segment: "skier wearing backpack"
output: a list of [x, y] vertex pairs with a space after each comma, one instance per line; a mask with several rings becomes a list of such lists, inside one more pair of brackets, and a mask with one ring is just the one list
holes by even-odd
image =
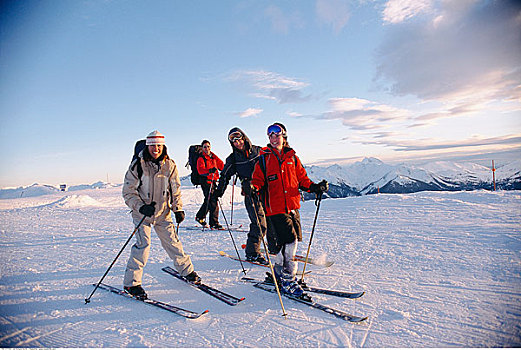
[[[233, 127], [228, 134], [228, 140], [232, 148], [232, 152], [226, 159], [217, 188], [214, 193], [217, 198], [222, 197], [230, 180], [233, 175], [237, 174], [242, 183], [250, 183], [255, 165], [258, 160], [261, 147], [252, 144], [250, 140], [244, 132], [239, 127]], [[263, 234], [268, 230], [268, 245], [271, 249], [271, 241], [272, 229], [268, 225], [263, 207], [259, 200], [243, 193], [245, 206], [250, 220], [250, 225], [245, 252], [247, 261], [268, 264], [268, 262], [261, 253], [260, 249]], [[261, 226], [258, 225], [257, 217]]]
[[217, 198], [213, 194], [216, 188], [216, 184], [219, 178], [219, 171], [223, 169], [224, 164], [220, 158], [211, 151], [211, 143], [207, 140], [203, 140], [201, 144], [202, 148], [202, 155], [197, 161], [197, 170], [199, 174], [203, 179], [201, 186], [204, 196], [204, 201], [198, 212], [197, 212], [195, 220], [204, 227], [208, 226], [205, 220], [207, 214], [209, 213], [209, 222], [210, 228], [217, 229], [223, 229], [222, 225], [220, 225], [218, 220], [219, 210], [217, 203]]
[[316, 184], [309, 179], [305, 170], [295, 152], [289, 145], [287, 141], [287, 132], [285, 126], [280, 123], [274, 123], [268, 127], [267, 132], [270, 143], [261, 150], [259, 161], [256, 165], [252, 177], [251, 186], [246, 185], [243, 189], [246, 193], [250, 192], [255, 194], [260, 191], [263, 195], [265, 204], [266, 214], [271, 221], [276, 235], [277, 254], [274, 260], [274, 270], [276, 277], [282, 288], [283, 292], [299, 297], [303, 295], [304, 291], [298, 283], [296, 278], [297, 264], [293, 259], [297, 249], [297, 241], [302, 241], [302, 236], [299, 210], [300, 206], [300, 195], [299, 188], [308, 192], [320, 194], [328, 190], [328, 184], [326, 180]]
[[132, 218], [136, 226], [144, 216], [146, 217], [136, 233], [136, 241], [131, 250], [124, 277], [124, 289], [129, 293], [144, 300], [148, 297], [142, 286], [143, 269], [147, 262], [150, 250], [152, 225], [157, 234], [163, 247], [173, 262], [175, 269], [191, 282], [200, 283], [200, 278], [194, 270], [190, 257], [184, 253], [183, 247], [178, 237], [170, 211], [174, 212], [175, 220], [178, 225], [186, 218], [182, 206], [180, 183], [177, 167], [173, 159], [168, 156], [163, 135], [156, 130], [150, 133], [146, 139], [146, 145], [135, 157], [125, 175], [122, 193], [126, 204], [132, 211]]

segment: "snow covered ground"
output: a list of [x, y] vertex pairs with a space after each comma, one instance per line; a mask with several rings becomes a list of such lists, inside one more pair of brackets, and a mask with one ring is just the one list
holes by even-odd
[[[366, 290], [366, 295], [357, 300], [344, 300], [336, 297], [317, 295], [316, 300], [353, 314], [370, 316], [363, 324], [351, 324], [291, 300], [283, 299], [289, 318], [283, 319], [277, 296], [239, 281], [242, 274], [239, 263], [218, 255], [218, 249], [234, 253], [229, 233], [225, 231], [193, 231], [185, 228], [194, 225], [193, 217], [202, 200], [200, 190], [184, 186], [183, 197], [187, 219], [180, 229], [181, 240], [205, 283], [246, 299], [237, 306], [229, 306], [162, 272], [161, 268], [171, 263], [155, 237], [143, 284], [150, 297], [196, 311], [211, 310], [198, 320], [189, 320], [162, 310], [100, 290], [95, 293], [90, 304], [83, 303], [133, 230], [130, 215], [121, 198], [121, 187], [58, 193], [35, 197], [0, 200], [0, 254], [4, 262], [0, 267], [0, 346], [5, 347], [488, 347], [521, 346], [521, 195], [520, 191], [500, 192], [425, 192], [403, 195], [377, 195], [323, 200], [310, 256], [336, 261], [327, 269], [308, 264], [307, 284], [351, 291]], [[298, 251], [305, 252], [316, 206], [310, 200], [301, 208], [305, 238]], [[127, 248], [104, 282], [120, 287], [129, 249]], [[236, 198], [233, 222], [247, 225], [247, 217], [240, 199]], [[247, 265], [248, 276], [262, 278], [265, 268]], [[230, 221], [230, 194], [229, 190], [222, 202], [227, 216]], [[237, 244], [245, 243], [246, 233], [233, 233]]]

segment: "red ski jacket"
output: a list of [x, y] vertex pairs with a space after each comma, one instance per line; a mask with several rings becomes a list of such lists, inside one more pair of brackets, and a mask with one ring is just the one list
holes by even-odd
[[266, 213], [267, 216], [288, 213], [292, 210], [299, 209], [301, 196], [298, 188], [308, 191], [310, 186], [313, 182], [309, 179], [305, 170], [301, 162], [293, 149], [286, 147], [282, 150], [282, 154], [272, 147], [268, 146], [261, 150], [259, 160], [256, 165], [252, 177], [252, 186], [256, 189], [264, 194]]
[[216, 168], [220, 171], [223, 169], [224, 165], [223, 161], [217, 156], [213, 152], [209, 155], [203, 152], [202, 156], [198, 158], [197, 163], [197, 170], [199, 174], [207, 179], [207, 183], [211, 183], [213, 181], [217, 181], [219, 178], [219, 172], [217, 171], [213, 173], [209, 173], [210, 168]]

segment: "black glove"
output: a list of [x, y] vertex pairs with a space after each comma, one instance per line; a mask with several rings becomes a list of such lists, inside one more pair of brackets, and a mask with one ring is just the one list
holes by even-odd
[[151, 217], [155, 212], [155, 208], [156, 202], [152, 202], [152, 203], [148, 205], [149, 204], [142, 205], [139, 210], [140, 213], [148, 217]]
[[175, 212], [174, 212], [176, 223], [179, 224], [183, 221], [184, 221], [185, 217], [185, 212], [183, 211], [177, 211]]
[[218, 172], [217, 171], [219, 170], [215, 167], [211, 168], [209, 170], [210, 175], [212, 173]]
[[215, 198], [219, 198], [223, 196], [224, 192], [223, 189], [216, 189], [213, 193], [213, 194]]
[[317, 184], [313, 183], [310, 185], [309, 190], [310, 192], [315, 193], [320, 195], [321, 194], [328, 191], [329, 190], [329, 186], [327, 181], [325, 180], [323, 180]]
[[242, 189], [242, 192], [247, 196], [251, 196], [257, 191], [255, 187], [252, 186], [250, 181], [243, 181], [241, 185]]

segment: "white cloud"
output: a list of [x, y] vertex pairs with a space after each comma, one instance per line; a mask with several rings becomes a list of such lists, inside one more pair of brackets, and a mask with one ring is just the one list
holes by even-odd
[[310, 85], [309, 84], [293, 78], [286, 77], [277, 73], [261, 70], [256, 70], [252, 71], [237, 71], [230, 75], [227, 80], [240, 84], [242, 88], [249, 90], [251, 95], [258, 98], [268, 99], [273, 100], [279, 103], [295, 103], [308, 101], [311, 97], [310, 95], [304, 95], [302, 90]]
[[386, 4], [385, 8], [383, 12], [383, 18], [384, 22], [392, 23], [393, 24], [400, 23], [418, 15], [422, 13], [427, 12], [431, 10], [433, 6], [433, 0], [389, 0]]
[[[435, 3], [438, 7], [434, 10], [429, 8], [429, 2], [419, 2], [423, 7], [407, 7], [408, 1], [389, 1], [387, 17], [388, 23], [400, 23], [388, 27], [385, 38], [376, 54], [377, 68], [376, 81], [389, 85], [392, 93], [400, 96], [413, 95], [424, 101], [436, 101], [443, 106], [437, 114], [440, 117], [457, 116], [486, 110], [490, 108], [501, 109], [498, 104], [502, 104], [505, 110], [518, 110], [521, 106], [521, 95], [519, 85], [521, 78], [521, 4], [511, 1], [447, 0]], [[400, 22], [421, 12], [428, 15], [418, 18], [414, 21]], [[435, 119], [436, 113], [432, 113], [422, 119]], [[402, 14], [397, 10], [391, 11], [391, 9], [408, 8]]]
[[396, 151], [412, 152], [413, 151], [436, 151], [456, 149], [473, 148], [485, 148], [497, 151], [521, 147], [521, 134], [516, 134], [493, 137], [484, 137], [477, 135], [467, 139], [459, 140], [444, 140], [437, 138], [420, 139], [400, 138], [398, 134], [393, 133], [387, 134], [383, 133], [380, 137], [368, 137], [351, 135], [348, 139], [352, 142], [367, 145], [378, 145], [392, 148]]
[[263, 109], [257, 108], [249, 108], [244, 111], [239, 113], [236, 113], [242, 118], [253, 117], [263, 112]]
[[340, 33], [344, 26], [347, 24], [350, 17], [350, 13], [348, 5], [346, 1], [342, 0], [316, 0], [316, 11], [319, 21], [326, 23], [327, 25], [331, 25], [335, 33]]
[[407, 121], [411, 118], [411, 113], [406, 110], [397, 108], [392, 106], [357, 98], [333, 98], [329, 100], [330, 110], [315, 118], [322, 119], [334, 119], [341, 120], [344, 125], [356, 130], [362, 130], [379, 129], [387, 127], [391, 124]]

